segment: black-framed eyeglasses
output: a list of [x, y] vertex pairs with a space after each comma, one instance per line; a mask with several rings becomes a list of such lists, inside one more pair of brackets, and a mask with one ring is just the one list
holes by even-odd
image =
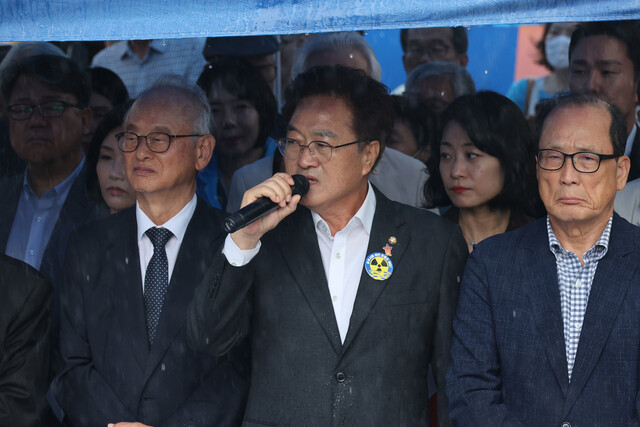
[[157, 153], [165, 152], [169, 149], [172, 139], [177, 138], [196, 137], [200, 137], [204, 135], [196, 134], [172, 135], [162, 132], [153, 132], [146, 135], [138, 135], [132, 132], [120, 132], [115, 135], [117, 141], [117, 145], [120, 150], [124, 152], [132, 152], [137, 149], [141, 138], [144, 138], [147, 148], [151, 151]]
[[9, 117], [14, 120], [27, 120], [32, 117], [33, 113], [37, 108], [42, 118], [54, 118], [62, 116], [66, 108], [78, 108], [78, 106], [61, 100], [42, 102], [41, 104], [15, 104], [8, 106]]
[[557, 150], [549, 149], [540, 149], [537, 155], [537, 162], [539, 167], [544, 170], [553, 171], [559, 170], [563, 167], [567, 157], [571, 158], [573, 167], [579, 172], [584, 173], [594, 173], [598, 171], [601, 161], [620, 157], [612, 154], [602, 154], [591, 152], [578, 152], [571, 154], [567, 154]]
[[407, 53], [413, 55], [422, 56], [426, 53], [431, 60], [440, 60], [445, 59], [448, 54], [449, 50], [449, 46], [442, 43], [432, 43], [425, 46], [417, 44], [410, 44], [407, 48]]
[[370, 142], [370, 140], [359, 140], [335, 146], [333, 146], [325, 142], [319, 141], [312, 141], [306, 145], [302, 144], [295, 140], [290, 138], [279, 138], [277, 142], [278, 147], [284, 158], [291, 160], [297, 160], [300, 156], [305, 148], [309, 150], [310, 155], [322, 163], [330, 160], [334, 149], [365, 142]]

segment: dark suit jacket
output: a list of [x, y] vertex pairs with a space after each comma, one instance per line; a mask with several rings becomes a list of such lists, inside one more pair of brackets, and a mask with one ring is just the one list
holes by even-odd
[[[61, 210], [53, 231], [52, 236], [64, 228], [83, 223], [93, 218], [96, 214], [96, 204], [86, 191], [85, 182], [85, 172], [83, 169], [73, 183]], [[0, 206], [0, 246], [2, 253], [6, 253], [6, 248], [22, 190], [24, 174], [8, 177], [0, 180], [0, 193], [4, 199]], [[46, 264], [48, 259], [55, 258], [57, 249], [56, 245], [47, 245], [43, 257], [42, 269]]]
[[464, 275], [455, 323], [447, 385], [451, 417], [460, 426], [492, 426], [505, 425], [560, 426], [564, 421], [574, 426], [637, 425], [640, 358], [640, 230], [615, 214], [613, 221], [608, 251], [598, 264], [590, 293], [571, 379], [569, 384], [556, 263], [549, 246], [545, 219], [538, 220], [513, 232], [493, 237], [479, 244], [470, 257]]
[[152, 426], [221, 426], [237, 424], [245, 402], [247, 385], [228, 358], [217, 359], [191, 350], [188, 346], [185, 327], [187, 307], [195, 289], [208, 265], [209, 253], [214, 253], [222, 242], [221, 214], [200, 199], [184, 236], [168, 288], [154, 344], [149, 349], [137, 240], [135, 207], [80, 228], [70, 239], [63, 284], [61, 318], [61, 352], [66, 365], [53, 384], [55, 397], [73, 425], [105, 427], [108, 422], [139, 421]]
[[50, 335], [52, 290], [50, 284], [34, 269], [29, 265], [0, 253], [0, 344], [0, 421], [1, 426], [32, 427], [46, 426], [49, 421], [50, 411], [45, 397], [49, 383], [49, 343]]
[[[429, 212], [390, 201], [376, 191], [377, 203], [367, 253], [381, 252], [391, 236], [398, 238], [391, 256], [394, 267], [391, 277], [384, 281], [373, 280], [363, 269], [345, 343], [341, 342], [310, 211], [301, 206], [274, 230], [264, 236], [259, 254], [245, 267], [232, 267], [221, 254], [214, 261], [189, 310], [189, 337], [194, 346], [217, 355], [224, 354], [246, 335], [250, 334], [252, 358], [252, 378], [244, 425], [313, 426], [349, 425], [374, 426], [428, 425], [428, 401], [427, 368], [431, 362], [437, 383], [442, 386], [447, 363], [460, 275], [468, 253], [459, 227]], [[439, 417], [443, 424], [447, 422], [446, 400], [439, 401]]]

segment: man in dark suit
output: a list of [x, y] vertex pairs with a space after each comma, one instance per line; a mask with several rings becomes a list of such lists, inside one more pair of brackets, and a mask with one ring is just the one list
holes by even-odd
[[635, 123], [636, 117], [636, 108], [639, 102], [638, 95], [638, 85], [640, 85], [640, 28], [635, 21], [612, 21], [610, 22], [588, 22], [579, 24], [572, 36], [569, 52], [570, 66], [570, 88], [572, 92], [589, 92], [618, 108], [625, 117], [626, 131], [626, 142], [624, 155], [629, 156], [631, 164], [628, 179], [630, 181], [640, 178], [640, 131]]
[[0, 254], [0, 341], [2, 345], [0, 349], [0, 426], [38, 427], [48, 425], [50, 412], [45, 396], [49, 383], [49, 344], [50, 336], [52, 287], [36, 270], [19, 260]]
[[[251, 342], [252, 378], [243, 425], [422, 425], [429, 424], [427, 370], [430, 362], [439, 388], [443, 386], [459, 277], [468, 252], [458, 227], [429, 212], [390, 201], [368, 183], [367, 177], [380, 155], [393, 124], [393, 111], [385, 87], [358, 70], [339, 67], [314, 67], [293, 81], [283, 112], [289, 123], [287, 137], [278, 141], [287, 173], [279, 173], [245, 193], [243, 206], [263, 196], [280, 205], [275, 211], [227, 237], [222, 253], [215, 257], [203, 283], [197, 290], [189, 312], [188, 324], [190, 341], [197, 348], [219, 356], [226, 353], [248, 334]], [[292, 174], [306, 175], [311, 185], [307, 196], [291, 196]], [[443, 425], [449, 420], [443, 395], [437, 412]]]
[[70, 239], [63, 281], [61, 325], [61, 352], [66, 365], [54, 384], [55, 396], [71, 424], [79, 426], [106, 426], [108, 422], [121, 427], [135, 421], [144, 425], [189, 426], [223, 426], [236, 424], [245, 402], [246, 382], [238, 373], [231, 357], [215, 358], [195, 352], [188, 347], [185, 325], [187, 305], [208, 264], [208, 254], [222, 244], [221, 213], [195, 197], [196, 175], [210, 160], [215, 141], [209, 133], [211, 114], [206, 95], [196, 86], [184, 81], [171, 79], [158, 83], [138, 98], [125, 118], [124, 132], [117, 135], [118, 147], [123, 151], [127, 176], [138, 196], [135, 207], [80, 229]]
[[8, 255], [26, 262], [39, 270], [43, 259], [47, 259], [58, 248], [48, 247], [49, 239], [57, 230], [84, 222], [95, 214], [95, 205], [86, 192], [83, 168], [84, 164], [84, 155], [81, 143], [91, 121], [91, 110], [87, 107], [91, 90], [87, 76], [73, 61], [65, 57], [54, 55], [38, 55], [18, 61], [7, 68], [2, 75], [2, 95], [6, 101], [11, 143], [14, 150], [27, 164], [26, 173], [0, 180], [0, 191], [4, 200], [0, 208], [0, 248]]
[[537, 172], [541, 197], [549, 215], [514, 232], [500, 235], [479, 244], [470, 256], [462, 282], [454, 329], [447, 385], [452, 420], [461, 426], [526, 425], [531, 426], [638, 425], [640, 404], [640, 269], [640, 230], [612, 212], [616, 191], [624, 188], [629, 170], [629, 158], [623, 155], [626, 136], [625, 119], [618, 110], [594, 95], [566, 95], [551, 102], [542, 113], [538, 135]]

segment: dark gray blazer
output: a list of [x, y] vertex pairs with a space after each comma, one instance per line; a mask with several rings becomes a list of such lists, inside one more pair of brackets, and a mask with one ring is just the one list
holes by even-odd
[[247, 382], [239, 374], [230, 357], [216, 358], [189, 349], [185, 328], [187, 308], [197, 284], [201, 281], [210, 257], [222, 242], [221, 213], [199, 199], [180, 248], [167, 292], [154, 344], [150, 348], [148, 342], [137, 239], [135, 207], [80, 228], [71, 238], [65, 262], [61, 302], [61, 335], [60, 346], [65, 366], [54, 382], [54, 395], [73, 426], [106, 426], [107, 422], [138, 421], [155, 426], [229, 426], [238, 424], [246, 398]]
[[[188, 323], [190, 342], [199, 349], [221, 356], [247, 335], [251, 336], [252, 370], [249, 398], [243, 425], [300, 426], [354, 426], [429, 425], [427, 369], [431, 362], [436, 380], [442, 387], [449, 356], [452, 321], [458, 294], [458, 281], [468, 254], [466, 245], [457, 226], [429, 212], [390, 201], [376, 190], [377, 203], [367, 253], [380, 252], [392, 235], [398, 240], [392, 251], [393, 275], [385, 281], [375, 281], [363, 270], [346, 339], [342, 345], [338, 330], [310, 211], [301, 206], [275, 229], [263, 237], [259, 254], [245, 267], [232, 267], [221, 253], [215, 258], [190, 307]], [[444, 425], [448, 419], [444, 393], [440, 393], [439, 416]]]
[[478, 245], [469, 259], [464, 275], [455, 323], [447, 388], [452, 419], [460, 426], [559, 426], [566, 422], [573, 426], [638, 425], [640, 378], [640, 229], [614, 214], [608, 251], [599, 262], [592, 285], [570, 383], [568, 377], [556, 260], [549, 248], [545, 218], [512, 232], [490, 238]]

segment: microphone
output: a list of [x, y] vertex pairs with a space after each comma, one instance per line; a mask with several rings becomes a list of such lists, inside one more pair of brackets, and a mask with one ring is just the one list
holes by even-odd
[[[239, 210], [225, 219], [223, 225], [225, 232], [232, 233], [250, 224], [268, 213], [279, 206], [267, 197], [263, 197]], [[299, 195], [302, 197], [309, 191], [309, 181], [304, 175], [297, 174], [292, 176], [295, 184], [291, 187], [292, 195]]]

